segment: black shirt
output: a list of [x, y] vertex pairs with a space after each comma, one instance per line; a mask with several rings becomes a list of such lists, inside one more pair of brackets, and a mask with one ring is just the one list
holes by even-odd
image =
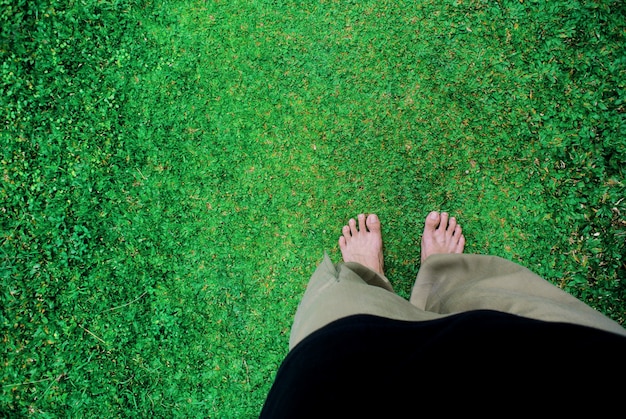
[[313, 333], [297, 345], [287, 356], [280, 367], [261, 414], [261, 418], [398, 417], [415, 417], [435, 414], [448, 416], [453, 413], [507, 416], [523, 414], [553, 413], [600, 414], [623, 410], [623, 399], [626, 395], [626, 337], [587, 327], [564, 323], [545, 322], [490, 310], [467, 312], [435, 320], [420, 322], [399, 321], [368, 315], [357, 315], [338, 320]]

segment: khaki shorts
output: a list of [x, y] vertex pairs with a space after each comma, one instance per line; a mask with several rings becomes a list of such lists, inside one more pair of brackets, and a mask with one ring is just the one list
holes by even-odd
[[357, 263], [341, 263], [334, 265], [326, 254], [311, 279], [296, 313], [290, 336], [290, 349], [309, 334], [338, 319], [357, 314], [369, 314], [398, 320], [423, 321], [435, 319], [465, 311], [483, 309], [500, 311], [545, 321], [574, 323], [625, 335], [626, 331], [622, 326], [518, 264], [493, 256], [462, 254], [432, 255], [422, 264], [409, 301], [397, 295], [386, 278]]

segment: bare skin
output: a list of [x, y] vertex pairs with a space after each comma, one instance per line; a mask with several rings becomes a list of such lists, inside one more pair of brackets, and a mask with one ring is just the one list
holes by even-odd
[[348, 225], [343, 227], [342, 231], [342, 235], [339, 239], [339, 244], [344, 262], [357, 262], [384, 276], [383, 250], [383, 246], [380, 220], [375, 214], [371, 214], [366, 218], [364, 214], [358, 214], [358, 228], [356, 220], [350, 219]]
[[465, 238], [462, 233], [462, 229], [455, 217], [450, 217], [446, 212], [440, 213], [433, 211], [428, 216], [425, 221], [425, 225], [421, 245], [421, 261], [422, 263], [430, 256], [434, 254], [449, 254], [462, 253], [465, 245]]
[[[357, 262], [384, 276], [383, 245], [380, 219], [374, 214], [370, 214], [367, 218], [364, 214], [358, 214], [358, 220], [350, 219], [348, 224], [342, 228], [342, 235], [339, 239], [339, 244], [344, 262]], [[421, 245], [421, 259], [422, 263], [430, 256], [434, 254], [443, 254], [462, 253], [465, 245], [465, 238], [462, 233], [462, 229], [454, 217], [450, 217], [447, 213], [439, 213], [433, 210], [425, 220], [425, 225]]]

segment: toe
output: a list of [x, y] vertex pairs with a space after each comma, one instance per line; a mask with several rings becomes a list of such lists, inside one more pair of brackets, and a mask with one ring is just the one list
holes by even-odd
[[462, 234], [459, 239], [459, 241], [456, 248], [456, 253], [463, 253], [465, 244], [465, 238]]
[[448, 225], [446, 231], [447, 235], [450, 237], [452, 237], [455, 232], [457, 225], [458, 225], [455, 217], [450, 217], [448, 221]]
[[440, 215], [438, 212], [434, 211], [430, 213], [426, 219], [425, 224], [425, 232], [428, 231], [432, 232], [439, 226], [440, 220]]
[[366, 220], [365, 215], [363, 214], [359, 214], [358, 217], [358, 227], [360, 232], [365, 232], [367, 231]]
[[370, 232], [377, 232], [377, 233], [381, 231], [381, 227], [379, 219], [376, 214], [370, 214], [367, 219], [366, 223], [367, 227]]
[[440, 222], [437, 230], [442, 233], [446, 233], [444, 232], [446, 231], [448, 226], [449, 214], [445, 212], [442, 212], [440, 216]]
[[454, 229], [454, 236], [456, 237], [460, 237], [462, 233], [462, 229], [460, 225], [457, 224]]
[[358, 232], [356, 225], [356, 221], [354, 219], [350, 219], [349, 222], [349, 228], [351, 235], [355, 236]]
[[350, 227], [346, 225], [342, 229], [342, 233], [345, 241], [347, 242], [347, 241], [351, 236], [351, 231]]

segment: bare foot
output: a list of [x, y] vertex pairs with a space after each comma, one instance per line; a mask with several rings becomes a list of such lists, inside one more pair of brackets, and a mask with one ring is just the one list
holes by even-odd
[[426, 218], [424, 231], [421, 244], [421, 260], [422, 264], [430, 255], [437, 254], [462, 253], [464, 249], [465, 241], [461, 228], [454, 217], [449, 217], [448, 213], [440, 213], [433, 211]]
[[364, 214], [358, 214], [358, 230], [357, 223], [354, 219], [349, 219], [349, 225], [342, 228], [342, 235], [339, 239], [339, 244], [344, 262], [357, 262], [367, 267], [384, 276], [383, 269], [383, 261], [381, 224], [378, 218], [375, 214], [371, 214], [366, 218]]

